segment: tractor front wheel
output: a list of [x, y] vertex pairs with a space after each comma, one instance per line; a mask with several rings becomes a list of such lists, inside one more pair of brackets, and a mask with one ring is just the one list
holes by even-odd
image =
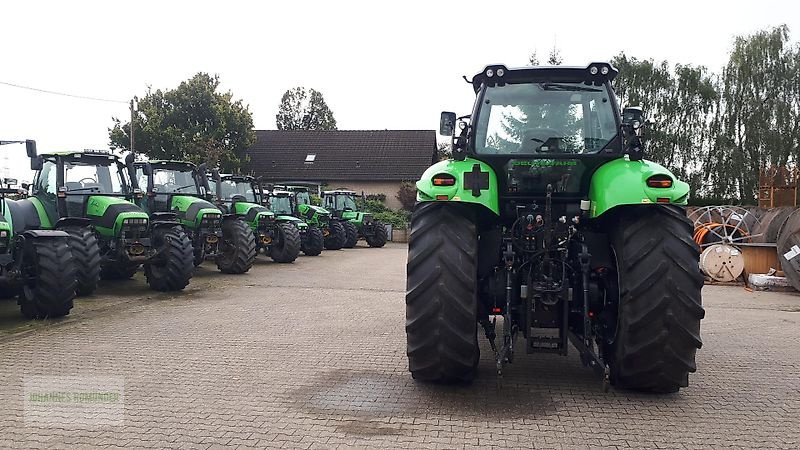
[[324, 239], [322, 231], [318, 228], [310, 225], [307, 231], [306, 230], [305, 238], [302, 243], [302, 251], [307, 256], [316, 256], [320, 255], [324, 247]]
[[22, 287], [18, 301], [23, 315], [30, 319], [39, 319], [61, 317], [69, 314], [72, 308], [77, 286], [77, 267], [76, 263], [66, 239], [46, 239], [36, 238], [25, 243], [25, 266], [21, 269], [28, 280]]
[[330, 250], [338, 250], [342, 248], [346, 239], [346, 232], [341, 222], [336, 220], [331, 220], [329, 224], [329, 233], [324, 242], [325, 249]]
[[621, 211], [619, 219], [610, 235], [616, 261], [619, 286], [619, 302], [617, 308], [617, 326], [607, 348], [612, 383], [618, 387], [654, 393], [675, 392], [688, 385], [688, 373], [696, 371], [695, 354], [701, 346], [700, 323], [704, 315], [701, 298], [703, 279], [698, 262], [698, 249], [692, 238], [692, 225], [681, 209], [670, 206], [631, 207]]
[[159, 291], [176, 291], [184, 289], [188, 284], [192, 276], [194, 268], [193, 262], [192, 245], [190, 239], [180, 227], [161, 227], [152, 232], [152, 243], [157, 252], [156, 256], [145, 264], [145, 275], [148, 283], [152, 289]]
[[251, 227], [241, 220], [233, 218], [224, 220], [222, 228], [223, 236], [223, 241], [220, 245], [220, 253], [216, 260], [217, 267], [221, 272], [229, 274], [242, 274], [247, 272], [252, 266], [256, 256], [256, 249], [255, 236]]
[[370, 247], [383, 247], [386, 243], [388, 239], [388, 234], [386, 228], [384, 224], [377, 221], [373, 223], [373, 231], [372, 235], [366, 235], [365, 238], [367, 242]]
[[99, 245], [96, 235], [90, 227], [76, 226], [67, 226], [59, 229], [69, 235], [67, 240], [74, 259], [77, 271], [77, 282], [76, 295], [81, 296], [92, 294], [96, 289], [100, 278], [101, 266], [101, 258]]
[[298, 257], [301, 245], [300, 233], [297, 227], [290, 223], [285, 222], [277, 224], [276, 229], [278, 236], [274, 239], [270, 249], [270, 256], [275, 262], [282, 263], [291, 263]]
[[467, 207], [463, 205], [433, 202], [418, 204], [412, 216], [412, 231], [409, 243], [407, 270], [406, 313], [407, 353], [409, 361], [409, 369], [415, 379], [427, 381], [448, 382], [470, 381], [474, 378], [479, 358], [479, 349], [477, 339], [477, 253], [478, 243], [476, 226]]
[[358, 241], [358, 230], [355, 224], [349, 221], [343, 222], [343, 227], [345, 231], [346, 238], [342, 248], [354, 248]]

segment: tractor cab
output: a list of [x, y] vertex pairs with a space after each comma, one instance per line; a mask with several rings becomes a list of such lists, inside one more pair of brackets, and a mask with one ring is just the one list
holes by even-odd
[[[114, 228], [117, 210], [135, 210], [135, 206], [125, 200], [142, 195], [134, 179], [129, 179], [132, 161], [130, 157], [124, 162], [117, 156], [102, 150], [86, 150], [81, 152], [71, 152], [53, 153], [38, 155], [33, 164], [39, 167], [33, 183], [32, 196], [40, 201], [52, 222], [67, 218], [90, 218], [96, 227], [108, 230]], [[117, 205], [108, 210], [109, 203]]]
[[268, 195], [269, 209], [277, 215], [290, 216], [294, 215], [294, 198], [291, 192], [283, 190], [272, 190]]
[[354, 212], [358, 210], [356, 203], [356, 194], [354, 191], [340, 189], [336, 190], [323, 192], [323, 204], [325, 208], [336, 216], [341, 217], [344, 212]]
[[139, 185], [145, 187], [147, 195], [147, 200], [142, 206], [150, 212], [170, 211], [175, 207], [174, 203], [194, 203], [194, 199], [207, 200], [209, 192], [205, 175], [205, 166], [199, 167], [189, 162], [179, 161], [144, 161], [135, 163], [137, 181]]

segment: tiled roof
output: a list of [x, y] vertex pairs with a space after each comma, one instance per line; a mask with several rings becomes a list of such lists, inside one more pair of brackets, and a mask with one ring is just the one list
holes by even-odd
[[256, 130], [257, 141], [247, 152], [250, 158], [248, 171], [269, 181], [305, 180], [310, 181], [343, 180], [380, 181], [405, 180], [416, 180], [434, 161], [436, 149], [436, 136], [434, 130], [378, 130], [296, 131]]

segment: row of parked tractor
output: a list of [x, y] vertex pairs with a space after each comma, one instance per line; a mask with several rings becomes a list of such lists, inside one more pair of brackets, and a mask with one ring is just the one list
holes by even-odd
[[124, 158], [107, 151], [91, 151], [38, 154], [35, 141], [24, 141], [34, 175], [32, 184], [13, 189], [7, 182], [0, 192], [0, 292], [5, 297], [16, 296], [23, 316], [34, 319], [69, 315], [75, 297], [92, 294], [100, 281], [130, 279], [142, 266], [148, 286], [156, 291], [180, 291], [188, 285], [196, 266], [212, 260], [221, 273], [241, 274], [249, 271], [259, 253], [279, 263], [293, 263], [299, 255], [316, 256], [327, 250], [353, 248], [361, 238], [371, 247], [382, 247], [387, 241], [387, 228], [368, 213], [358, 211], [355, 192], [344, 190], [324, 191], [321, 196], [322, 206], [313, 205], [308, 186], [297, 185], [264, 185], [251, 176], [221, 174], [218, 170], [182, 161], [137, 161], [133, 153]]

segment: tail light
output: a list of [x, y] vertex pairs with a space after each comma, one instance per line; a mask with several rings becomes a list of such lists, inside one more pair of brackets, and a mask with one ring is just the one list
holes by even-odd
[[647, 179], [646, 183], [648, 187], [655, 188], [671, 188], [673, 184], [673, 181], [671, 177], [667, 175], [653, 175]]
[[432, 179], [433, 186], [451, 186], [455, 185], [456, 179], [452, 175], [444, 173], [435, 175]]

